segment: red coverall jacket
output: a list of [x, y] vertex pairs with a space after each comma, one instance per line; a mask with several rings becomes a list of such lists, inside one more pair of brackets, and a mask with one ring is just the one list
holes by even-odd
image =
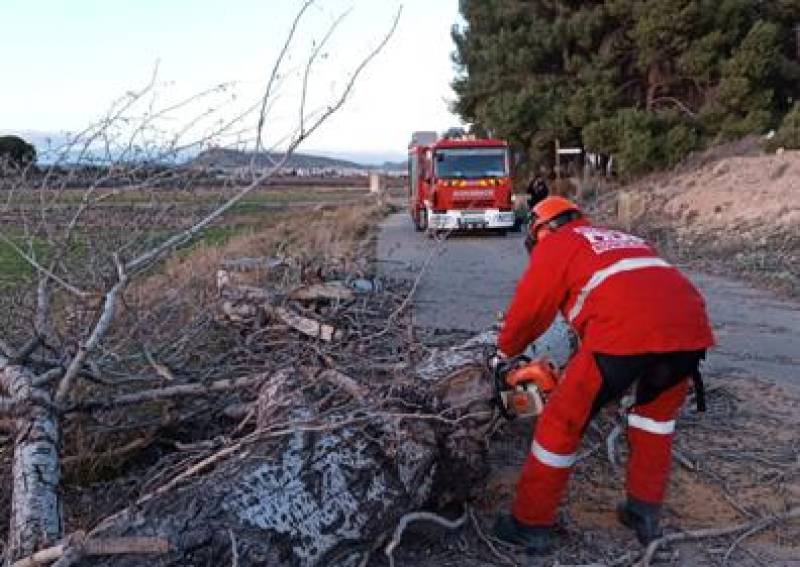
[[595, 227], [582, 219], [568, 223], [541, 241], [533, 250], [528, 267], [519, 283], [498, 339], [498, 348], [508, 356], [518, 355], [550, 326], [559, 310], [579, 335], [582, 347], [592, 352], [615, 355], [654, 353], [704, 349], [713, 345], [713, 336], [707, 319], [703, 298], [690, 282], [677, 270], [658, 257], [654, 250], [641, 239], [618, 231]]

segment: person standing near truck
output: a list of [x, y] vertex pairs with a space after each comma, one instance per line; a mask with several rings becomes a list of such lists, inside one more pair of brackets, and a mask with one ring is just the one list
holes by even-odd
[[526, 193], [528, 196], [528, 205], [531, 212], [537, 204], [549, 195], [549, 190], [547, 185], [541, 176], [537, 175], [529, 181], [526, 189]]

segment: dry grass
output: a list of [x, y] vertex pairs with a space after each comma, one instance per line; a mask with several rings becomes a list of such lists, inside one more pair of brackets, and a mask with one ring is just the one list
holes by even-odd
[[706, 271], [745, 278], [759, 286], [773, 289], [791, 297], [800, 297], [800, 194], [796, 191], [800, 182], [800, 152], [786, 152], [781, 155], [727, 155], [737, 148], [725, 148], [726, 152], [705, 154], [669, 173], [654, 175], [620, 189], [636, 207], [621, 207], [617, 191], [600, 195], [590, 214], [603, 223], [618, 224], [649, 239], [673, 259]]
[[[158, 344], [161, 339], [173, 340], [183, 325], [201, 318], [215, 307], [217, 300], [216, 273], [224, 260], [277, 257], [303, 261], [313, 265], [315, 259], [324, 258], [354, 272], [369, 268], [373, 230], [386, 211], [373, 203], [356, 206], [315, 206], [253, 218], [247, 231], [216, 243], [204, 240], [170, 259], [149, 276], [133, 284], [126, 295], [121, 321], [146, 321], [147, 342]], [[144, 469], [163, 452], [174, 449], [143, 442], [159, 431], [167, 431], [176, 438], [191, 437], [196, 431], [184, 431], [177, 423], [181, 411], [169, 402], [154, 402], [133, 408], [109, 409], [91, 418], [72, 416], [64, 436], [64, 475], [65, 497], [73, 512], [65, 519], [70, 529], [90, 525], [105, 513], [118, 507], [118, 499], [128, 498], [126, 491], [137, 489], [124, 476]], [[10, 445], [0, 445], [0, 534], [7, 530]], [[226, 337], [214, 335], [198, 341], [223, 351], [227, 348]], [[151, 423], [148, 427], [128, 428], [123, 426], [134, 414], [137, 421]], [[98, 385], [81, 383], [80, 392], [106, 391]], [[215, 353], [197, 352], [198, 364]], [[123, 334], [128, 330], [124, 324], [115, 333]], [[261, 285], [268, 279], [264, 273], [261, 281], [250, 282]], [[143, 450], [140, 445], [150, 446]]]
[[265, 219], [261, 228], [253, 228], [246, 233], [233, 236], [221, 245], [203, 242], [185, 254], [175, 256], [168, 260], [161, 271], [143, 280], [131, 289], [133, 298], [139, 305], [154, 305], [175, 294], [180, 289], [186, 302], [197, 307], [204, 307], [216, 297], [216, 273], [225, 260], [290, 256], [304, 258], [323, 257], [340, 262], [343, 268], [350, 269], [367, 261], [367, 242], [370, 230], [384, 213], [380, 207], [372, 204], [344, 207], [320, 206], [286, 213]]

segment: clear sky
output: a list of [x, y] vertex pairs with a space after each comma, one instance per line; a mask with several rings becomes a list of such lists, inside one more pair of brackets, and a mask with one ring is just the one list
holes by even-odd
[[[96, 120], [112, 102], [127, 91], [146, 84], [158, 61], [159, 88], [166, 98], [199, 91], [219, 83], [233, 81], [240, 100], [256, 100], [301, 0], [0, 0], [0, 76], [4, 78], [0, 96], [0, 131], [75, 131]], [[450, 57], [453, 47], [449, 30], [458, 17], [458, 0], [318, 0], [298, 31], [283, 84], [271, 116], [274, 124], [285, 128], [295, 120], [302, 64], [315, 40], [319, 41], [332, 21], [343, 12], [350, 11], [333, 36], [325, 59], [316, 68], [311, 80], [312, 106], [323, 106], [344, 83], [344, 78], [389, 28], [398, 4], [404, 6], [397, 32], [380, 56], [366, 69], [346, 107], [302, 147], [306, 150], [403, 155], [412, 130], [443, 130], [460, 122], [449, 111], [447, 102], [454, 97], [449, 85], [455, 73]]]

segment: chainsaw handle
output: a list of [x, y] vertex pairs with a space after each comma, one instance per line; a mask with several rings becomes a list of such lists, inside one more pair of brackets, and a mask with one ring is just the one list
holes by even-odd
[[500, 360], [493, 364], [493, 360], [497, 355], [497, 348], [488, 351], [486, 357], [486, 366], [492, 374], [494, 394], [494, 401], [498, 408], [500, 413], [505, 419], [510, 421], [516, 419], [517, 416], [508, 410], [502, 400], [502, 393], [506, 388], [505, 376], [509, 367], [515, 366], [524, 363], [530, 362], [531, 358], [524, 354]]
[[[486, 367], [493, 371], [496, 366], [491, 363], [492, 359], [498, 356], [499, 349], [496, 347], [488, 347], [484, 351], [485, 358], [484, 362]], [[518, 362], [526, 363], [532, 360], [530, 357], [524, 354], [500, 359], [501, 364], [520, 363]]]

